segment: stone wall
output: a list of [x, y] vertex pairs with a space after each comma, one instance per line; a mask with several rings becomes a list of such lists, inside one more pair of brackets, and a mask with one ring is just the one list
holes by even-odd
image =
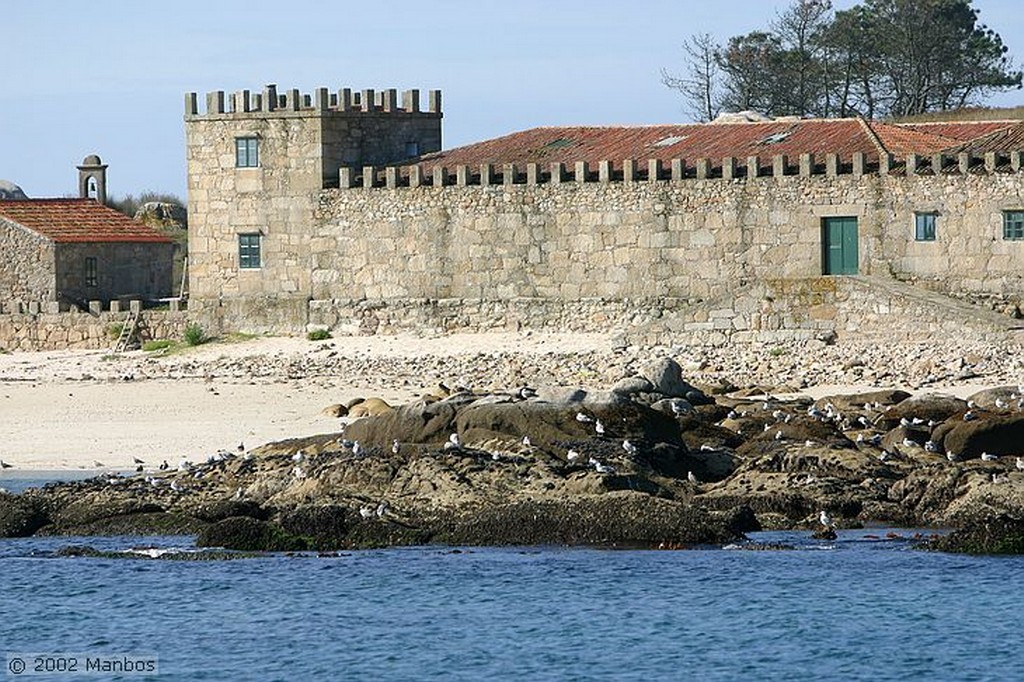
[[39, 301], [51, 301], [56, 299], [56, 264], [54, 244], [45, 238], [10, 221], [0, 218], [0, 253], [4, 254], [0, 260], [0, 291], [7, 300]]
[[[72, 349], [104, 349], [113, 347], [117, 338], [116, 330], [127, 321], [128, 313], [113, 306], [115, 310], [101, 310], [97, 301], [90, 310], [80, 311], [58, 312], [55, 304], [25, 306], [20, 304], [13, 313], [9, 304], [0, 315], [0, 351], [34, 351]], [[187, 313], [182, 310], [144, 310], [141, 314], [138, 338], [143, 341], [155, 339], [182, 339], [187, 321]]]
[[[74, 301], [131, 299], [136, 298], [150, 300], [168, 297], [172, 290], [173, 243], [92, 242], [88, 243], [60, 243], [56, 245], [56, 266], [59, 297]], [[96, 285], [87, 285], [85, 263], [89, 257], [96, 259]]]

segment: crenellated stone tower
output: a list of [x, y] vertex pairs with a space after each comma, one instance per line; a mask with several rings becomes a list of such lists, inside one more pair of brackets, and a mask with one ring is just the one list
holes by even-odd
[[188, 182], [190, 307], [227, 307], [230, 317], [245, 316], [245, 309], [261, 308], [263, 317], [296, 320], [303, 317], [310, 294], [313, 251], [310, 238], [321, 191], [339, 186], [339, 173], [344, 169], [390, 165], [441, 149], [441, 91], [429, 91], [426, 103], [421, 103], [420, 90], [384, 91], [319, 88], [307, 95], [294, 88], [280, 94], [275, 85], [267, 85], [262, 92], [207, 92], [205, 111], [201, 111], [196, 92], [185, 95], [185, 119]]

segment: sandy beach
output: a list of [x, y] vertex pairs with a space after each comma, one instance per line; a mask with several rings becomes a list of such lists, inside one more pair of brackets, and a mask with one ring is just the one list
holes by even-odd
[[18, 471], [70, 469], [133, 470], [135, 457], [154, 467], [164, 460], [200, 459], [220, 449], [251, 448], [271, 441], [338, 431], [339, 419], [323, 414], [323, 408], [358, 397], [380, 396], [393, 404], [409, 401], [445, 381], [492, 389], [524, 385], [582, 385], [604, 389], [651, 357], [668, 354], [680, 360], [692, 381], [730, 380], [739, 386], [764, 385], [797, 391], [814, 397], [875, 387], [899, 387], [965, 396], [983, 388], [1021, 381], [1021, 358], [1013, 349], [965, 347], [952, 343], [923, 347], [813, 346], [802, 344], [734, 349], [726, 347], [614, 348], [611, 334], [494, 333], [427, 338], [411, 336], [369, 336], [337, 338], [319, 342], [293, 337], [261, 337], [233, 343], [217, 342], [162, 356], [138, 351], [112, 356], [106, 351], [64, 351], [0, 354], [0, 458]]

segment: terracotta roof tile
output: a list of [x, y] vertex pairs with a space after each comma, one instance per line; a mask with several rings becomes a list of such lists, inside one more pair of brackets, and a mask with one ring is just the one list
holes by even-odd
[[750, 156], [759, 156], [765, 165], [774, 155], [788, 155], [795, 162], [800, 153], [826, 154], [835, 153], [846, 163], [856, 151], [877, 157], [878, 149], [856, 118], [831, 120], [802, 120], [725, 124], [694, 124], [620, 127], [545, 127], [526, 130], [490, 140], [423, 156], [420, 163], [446, 166], [512, 163], [516, 164], [561, 162], [569, 166], [577, 161], [598, 162], [606, 159], [619, 168], [623, 159], [631, 158], [641, 163], [649, 159], [669, 160], [681, 158], [691, 162], [699, 158], [707, 158], [719, 163], [724, 156], [744, 160]]
[[26, 200], [0, 200], [0, 217], [15, 222], [56, 242], [64, 243], [75, 242], [144, 242], [161, 243], [172, 241], [157, 231], [91, 199], [30, 199]]
[[698, 158], [711, 159], [716, 168], [724, 157], [734, 157], [742, 163], [748, 156], [759, 156], [763, 167], [776, 155], [787, 155], [794, 164], [801, 153], [812, 153], [820, 163], [826, 154], [838, 154], [841, 163], [849, 163], [854, 153], [863, 152], [869, 161], [876, 160], [882, 148], [900, 159], [909, 153], [927, 154], [946, 150], [959, 143], [1006, 128], [1013, 122], [976, 122], [895, 124], [848, 119], [795, 119], [761, 122], [605, 127], [540, 127], [514, 133], [497, 138], [419, 157], [419, 162], [426, 165], [467, 166], [475, 167], [487, 163], [494, 165], [561, 162], [569, 167], [577, 161], [586, 161], [593, 165], [602, 160], [610, 161], [618, 170], [623, 159], [633, 159], [641, 164], [652, 158], [667, 162], [673, 159], [685, 159], [691, 165]]
[[975, 155], [980, 155], [990, 152], [1024, 151], [1024, 122], [1019, 122], [995, 131], [988, 134], [951, 147], [944, 151], [952, 153], [968, 152]]

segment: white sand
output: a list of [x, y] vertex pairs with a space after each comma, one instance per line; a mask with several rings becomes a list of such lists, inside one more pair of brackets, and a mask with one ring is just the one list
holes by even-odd
[[[338, 431], [340, 420], [321, 414], [324, 407], [360, 396], [376, 395], [396, 404], [410, 400], [420, 386], [412, 383], [407, 390], [376, 388], [374, 378], [312, 377], [289, 379], [281, 375], [256, 379], [244, 377], [208, 380], [202, 377], [170, 379], [139, 379], [149, 365], [159, 362], [165, 370], [184, 363], [217, 362], [258, 355], [267, 356], [270, 362], [324, 352], [323, 343], [312, 343], [303, 338], [271, 337], [230, 344], [211, 344], [156, 360], [138, 350], [112, 359], [106, 351], [65, 351], [0, 354], [0, 458], [19, 469], [133, 469], [136, 457], [155, 467], [165, 458], [174, 466], [180, 458], [202, 459], [221, 448], [234, 449], [242, 442], [248, 448], [281, 439]], [[487, 352], [562, 352], [608, 349], [610, 341], [605, 335], [534, 335], [503, 333], [438, 337], [388, 336], [340, 338], [327, 342], [347, 356], [368, 358], [413, 357], [425, 354], [448, 355]], [[121, 381], [125, 374], [135, 375], [135, 381]]]

